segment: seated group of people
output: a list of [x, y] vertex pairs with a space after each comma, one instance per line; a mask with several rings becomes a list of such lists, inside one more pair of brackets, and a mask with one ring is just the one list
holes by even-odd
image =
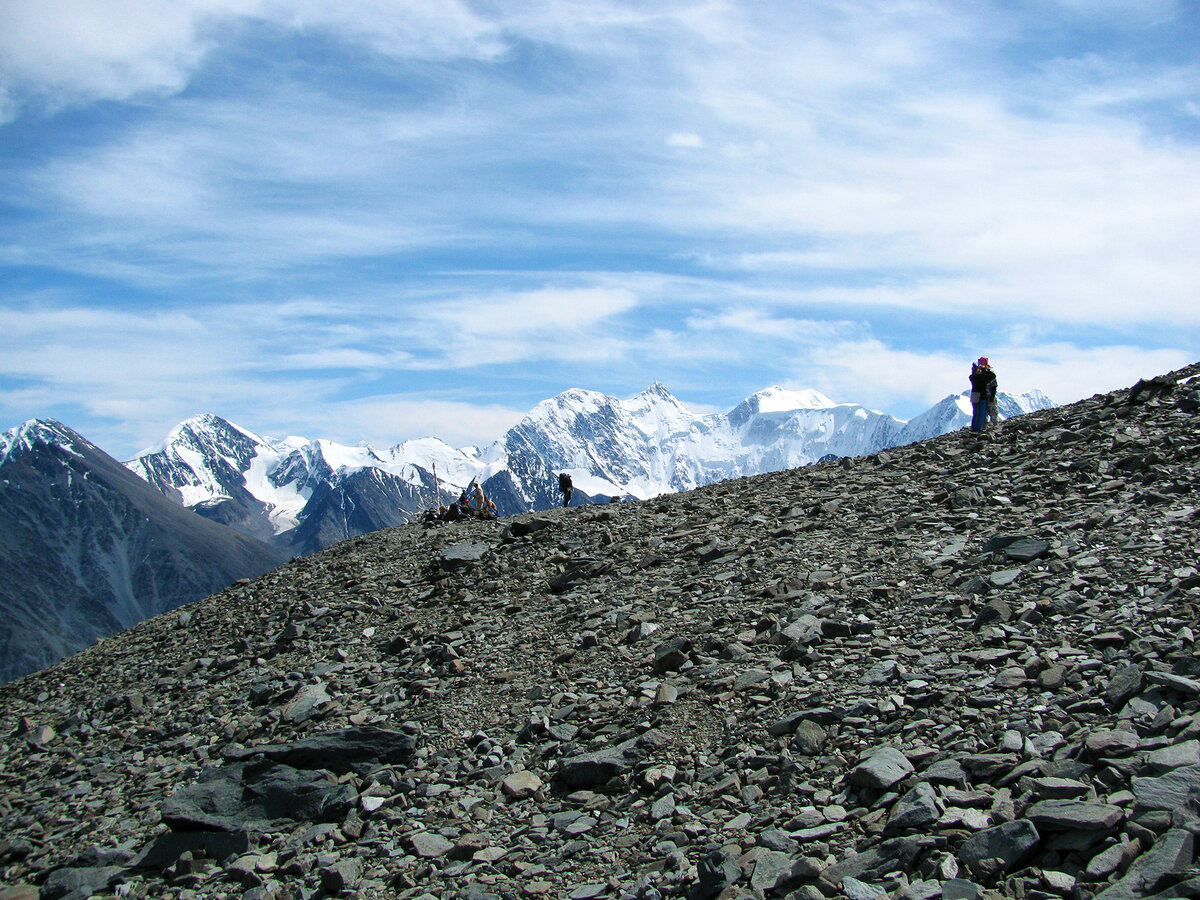
[[466, 490], [462, 491], [457, 501], [453, 502], [449, 506], [441, 505], [438, 510], [428, 510], [424, 517], [426, 521], [454, 521], [465, 518], [498, 519], [497, 508], [493, 500], [486, 497], [480, 484], [474, 483], [474, 506]]

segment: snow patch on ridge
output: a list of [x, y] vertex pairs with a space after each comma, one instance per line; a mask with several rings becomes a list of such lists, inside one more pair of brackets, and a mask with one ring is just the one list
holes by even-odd
[[773, 386], [753, 395], [750, 399], [755, 400], [759, 413], [780, 412], [787, 412], [804, 409], [827, 409], [840, 405], [814, 389], [808, 389], [796, 391], [784, 389], [778, 386]]
[[0, 465], [8, 461], [9, 457], [30, 451], [38, 444], [55, 445], [77, 456], [83, 456], [77, 444], [78, 436], [60, 422], [52, 419], [30, 419], [0, 435]]

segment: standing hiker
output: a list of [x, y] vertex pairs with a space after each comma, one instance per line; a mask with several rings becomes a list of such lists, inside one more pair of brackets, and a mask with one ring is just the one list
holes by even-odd
[[982, 432], [988, 415], [989, 397], [994, 404], [997, 379], [991, 368], [987, 357], [980, 357], [972, 366], [969, 378], [971, 386], [971, 399], [973, 414], [970, 429], [974, 432]]
[[998, 408], [996, 400], [998, 387], [998, 381], [994, 371], [989, 368], [991, 375], [987, 400], [987, 415], [991, 425], [993, 428], [998, 425]]
[[563, 508], [569, 506], [573, 491], [572, 478], [567, 472], [561, 472], [558, 477], [558, 489], [563, 495]]

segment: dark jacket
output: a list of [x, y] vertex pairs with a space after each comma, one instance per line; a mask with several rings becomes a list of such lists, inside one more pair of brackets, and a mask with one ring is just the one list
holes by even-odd
[[971, 369], [970, 380], [972, 392], [979, 394], [981, 398], [991, 402], [995, 399], [998, 381], [994, 372], [990, 367], [973, 364]]

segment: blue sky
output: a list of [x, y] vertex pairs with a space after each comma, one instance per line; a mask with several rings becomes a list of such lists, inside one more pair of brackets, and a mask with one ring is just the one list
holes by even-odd
[[1129, 384], [1200, 358], [1200, 9], [1166, 0], [905, 1], [517, 0], [0, 0], [0, 429], [34, 417], [57, 417], [117, 456], [132, 456], [192, 413], [213, 412], [259, 432], [381, 444], [433, 433], [458, 445], [493, 440], [539, 400], [576, 386], [628, 397], [657, 379], [697, 410], [725, 409], [769, 384], [808, 388], [908, 417], [965, 386], [970, 359], [991, 356], [1004, 390], [1042, 389], [1060, 403]]

